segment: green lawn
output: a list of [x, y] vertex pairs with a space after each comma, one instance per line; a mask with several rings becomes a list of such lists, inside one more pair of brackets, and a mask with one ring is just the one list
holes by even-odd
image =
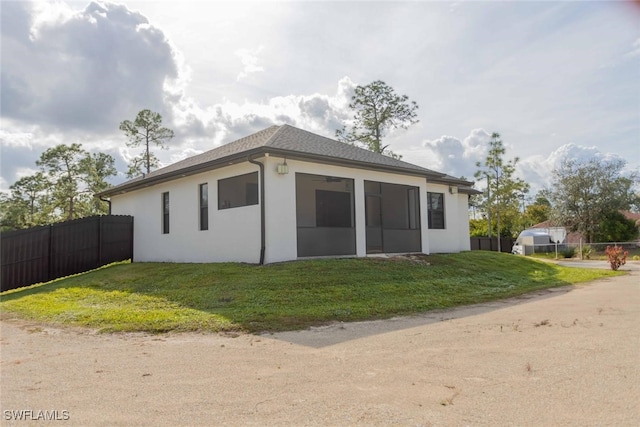
[[[613, 244], [609, 245], [605, 244], [599, 244], [595, 245], [588, 245], [593, 249], [589, 256], [588, 260], [608, 260], [608, 257], [605, 252], [605, 248], [608, 246], [613, 246]], [[627, 261], [638, 260], [640, 259], [640, 248], [625, 246], [625, 250], [628, 252]], [[555, 250], [547, 252], [539, 252], [531, 255], [532, 257], [542, 259], [555, 259]], [[579, 251], [576, 246], [572, 258], [579, 258]], [[565, 259], [563, 251], [559, 250], [558, 253], [558, 259]]]
[[377, 259], [329, 259], [302, 261], [262, 266], [232, 263], [218, 264], [124, 263], [44, 284], [0, 294], [0, 311], [26, 318], [50, 323], [86, 326], [106, 331], [138, 331], [155, 332], [178, 331], [274, 331], [298, 329], [334, 321], [352, 321], [414, 314], [431, 310], [504, 298], [546, 288], [560, 286], [623, 274], [619, 272], [568, 268], [523, 257], [482, 251], [475, 251], [457, 254], [424, 256], [421, 261]]

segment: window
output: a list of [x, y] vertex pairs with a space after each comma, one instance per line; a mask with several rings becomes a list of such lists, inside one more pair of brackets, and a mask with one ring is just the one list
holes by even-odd
[[419, 200], [419, 188], [415, 187], [410, 187], [412, 188], [407, 188], [407, 201], [408, 229], [416, 230], [420, 228]]
[[428, 225], [429, 229], [445, 229], [444, 210], [444, 193], [435, 193], [427, 192], [428, 214]]
[[296, 187], [295, 200], [296, 206], [297, 248], [298, 257], [348, 255], [356, 254], [356, 232], [354, 224], [354, 179], [332, 176], [295, 173]]
[[169, 201], [169, 192], [163, 192], [162, 195], [162, 234], [169, 234], [169, 206], [170, 208]]
[[316, 227], [352, 227], [351, 200], [351, 193], [347, 192], [329, 191], [316, 189], [315, 193], [316, 201]]
[[204, 183], [199, 185], [199, 224], [200, 230], [208, 230], [208, 184]]
[[258, 172], [251, 173], [237, 176], [231, 178], [223, 179], [218, 181], [218, 209], [225, 209], [253, 205], [258, 205]]
[[405, 185], [370, 181], [364, 181], [365, 197], [366, 239], [366, 253], [396, 253], [417, 252], [421, 251], [421, 231], [419, 191], [418, 187]]
[[382, 226], [386, 229], [407, 230], [415, 230], [420, 229], [419, 194], [419, 188], [407, 185], [365, 181], [365, 190], [366, 196], [365, 203], [366, 217], [368, 226]]

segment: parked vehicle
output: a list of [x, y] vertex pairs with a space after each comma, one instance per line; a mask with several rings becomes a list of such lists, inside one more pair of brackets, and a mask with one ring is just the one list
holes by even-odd
[[551, 227], [549, 228], [534, 228], [523, 230], [518, 237], [512, 248], [512, 253], [520, 255], [530, 255], [534, 253], [536, 248], [540, 251], [553, 251], [556, 243], [560, 244], [564, 243], [566, 236], [566, 231], [564, 227]]

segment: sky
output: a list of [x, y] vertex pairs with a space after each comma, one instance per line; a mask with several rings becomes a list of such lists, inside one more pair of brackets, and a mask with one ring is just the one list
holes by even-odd
[[532, 195], [551, 184], [552, 171], [565, 159], [626, 160], [628, 170], [640, 170], [640, 2], [556, 2], [334, 1], [227, 2], [209, 1], [131, 1], [109, 2], [65, 1], [37, 2], [0, 0], [0, 56], [0, 191], [6, 191], [13, 182], [38, 170], [35, 163], [43, 151], [58, 144], [78, 143], [91, 152], [101, 151], [114, 156], [119, 173], [112, 183], [124, 182], [128, 160], [139, 153], [127, 147], [118, 123], [134, 119], [139, 110], [150, 109], [163, 115], [163, 124], [176, 132], [167, 150], [155, 151], [164, 166], [274, 125], [287, 123], [331, 138], [354, 114], [347, 108], [355, 87], [381, 80], [419, 104], [417, 125], [390, 132], [384, 141], [406, 161], [458, 177], [472, 178], [478, 161], [484, 161], [491, 133], [498, 131], [507, 150], [505, 159], [519, 158], [517, 174], [532, 185]]

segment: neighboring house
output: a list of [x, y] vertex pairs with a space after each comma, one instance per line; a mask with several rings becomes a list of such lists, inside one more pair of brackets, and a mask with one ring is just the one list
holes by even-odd
[[640, 213], [636, 213], [629, 211], [619, 211], [629, 220], [634, 221], [635, 224], [638, 229], [639, 232], [638, 237], [635, 242], [638, 247], [640, 247]]
[[637, 227], [640, 228], [640, 213], [635, 213], [630, 211], [622, 210], [619, 212], [626, 217], [625, 218], [629, 220], [634, 221]]
[[157, 170], [104, 191], [98, 196], [110, 198], [113, 214], [125, 214], [134, 216], [134, 260], [139, 261], [199, 262], [234, 262], [268, 263], [322, 256], [364, 256], [383, 253], [428, 253], [465, 251], [470, 249], [468, 213], [468, 195], [476, 192], [469, 182], [324, 137], [287, 125], [273, 126], [246, 137]]

